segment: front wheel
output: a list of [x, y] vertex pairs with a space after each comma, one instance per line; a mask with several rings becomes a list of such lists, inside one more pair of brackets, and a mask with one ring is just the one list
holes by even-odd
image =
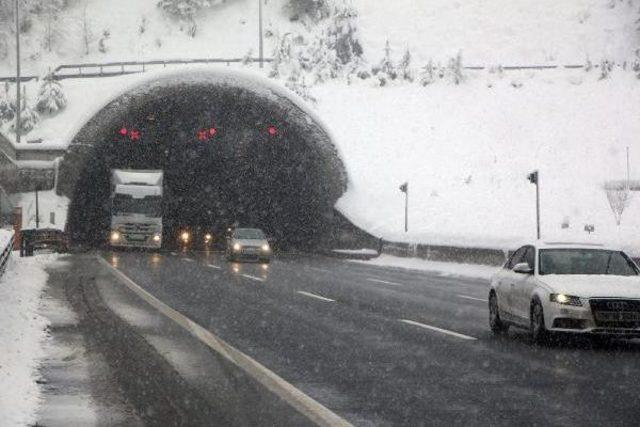
[[489, 319], [490, 327], [491, 331], [495, 334], [504, 334], [508, 332], [509, 326], [508, 324], [503, 323], [499, 315], [499, 312], [497, 298], [495, 292], [492, 292], [489, 297]]
[[534, 299], [531, 306], [530, 321], [530, 334], [532, 339], [534, 343], [538, 344], [542, 344], [547, 342], [550, 334], [545, 325], [544, 317], [543, 308], [540, 302]]

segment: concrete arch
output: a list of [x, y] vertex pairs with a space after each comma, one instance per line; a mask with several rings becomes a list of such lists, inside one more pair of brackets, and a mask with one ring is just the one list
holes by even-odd
[[[293, 245], [304, 246], [305, 242], [334, 241], [344, 234], [345, 220], [332, 208], [347, 188], [348, 178], [342, 159], [327, 127], [301, 99], [285, 88], [263, 77], [250, 73], [220, 69], [187, 69], [150, 75], [123, 89], [89, 116], [76, 133], [60, 166], [57, 191], [71, 199], [67, 225], [70, 236], [79, 241], [100, 241], [108, 231], [108, 177], [111, 168], [165, 169], [168, 197], [165, 215], [169, 229], [179, 227], [182, 222], [219, 227], [237, 220], [241, 225], [262, 227], [270, 234]], [[141, 137], [136, 142], [118, 135], [120, 128], [140, 130]], [[199, 141], [198, 130], [216, 128], [216, 136], [206, 141]], [[276, 136], [269, 132], [270, 126], [276, 129]]]

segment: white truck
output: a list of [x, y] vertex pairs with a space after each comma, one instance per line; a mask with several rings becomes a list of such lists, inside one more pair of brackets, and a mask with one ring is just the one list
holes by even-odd
[[112, 247], [125, 247], [159, 249], [162, 244], [162, 208], [163, 186], [163, 170], [135, 170], [113, 169], [111, 183], [111, 224], [109, 242]]

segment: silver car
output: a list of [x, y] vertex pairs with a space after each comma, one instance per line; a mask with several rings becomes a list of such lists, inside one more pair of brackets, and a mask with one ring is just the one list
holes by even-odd
[[229, 261], [256, 261], [268, 263], [271, 259], [272, 251], [268, 241], [262, 230], [253, 228], [237, 228], [232, 232], [227, 241], [226, 256]]

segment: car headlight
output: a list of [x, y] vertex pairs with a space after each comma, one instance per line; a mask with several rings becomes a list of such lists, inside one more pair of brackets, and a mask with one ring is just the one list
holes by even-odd
[[266, 243], [262, 245], [261, 248], [262, 251], [266, 252], [270, 251], [270, 247], [269, 244]]
[[582, 303], [580, 297], [563, 294], [550, 294], [550, 302], [555, 302], [559, 304], [577, 306], [582, 306]]
[[186, 232], [181, 233], [181, 240], [185, 243], [187, 243], [188, 242], [190, 238], [190, 234], [189, 233], [185, 231]]
[[212, 235], [208, 233], [205, 236], [205, 242], [209, 242], [212, 238]]
[[162, 237], [158, 234], [155, 234], [153, 237], [154, 242], [160, 242], [161, 238]]
[[242, 247], [241, 246], [239, 243], [235, 243], [233, 246], [233, 250], [237, 252], [238, 251], [240, 251]]
[[111, 240], [115, 242], [120, 240], [121, 236], [119, 232], [117, 231], [112, 231], [111, 236], [110, 235]]

